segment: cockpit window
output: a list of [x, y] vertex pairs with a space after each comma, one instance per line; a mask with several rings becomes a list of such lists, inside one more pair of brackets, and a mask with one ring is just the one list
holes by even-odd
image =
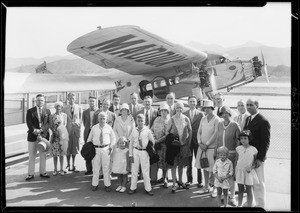
[[148, 91], [152, 90], [152, 86], [151, 83], [148, 83], [146, 86], [146, 91]]

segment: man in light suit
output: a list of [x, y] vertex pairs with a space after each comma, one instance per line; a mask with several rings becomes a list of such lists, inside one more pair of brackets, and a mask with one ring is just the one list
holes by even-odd
[[168, 103], [170, 114], [169, 112], [170, 116], [171, 117], [176, 114], [175, 105], [175, 93], [173, 92], [171, 92], [167, 94], [166, 99], [167, 105]]
[[109, 112], [110, 111], [116, 114], [116, 116], [119, 116], [120, 114], [120, 106], [121, 108], [120, 99], [120, 94], [119, 96], [116, 92], [113, 96], [113, 101], [111, 102], [113, 102], [109, 108]]
[[112, 127], [113, 127], [115, 119], [116, 119], [116, 114], [110, 111], [109, 108], [110, 104], [110, 100], [108, 99], [104, 99], [102, 105], [102, 109], [99, 109], [95, 112], [94, 117], [94, 125], [99, 123], [98, 116], [101, 111], [105, 112], [107, 116], [106, 121], [106, 123], [110, 125]]
[[[197, 101], [197, 100], [196, 96], [190, 96], [188, 99], [188, 104], [189, 102], [190, 109], [184, 112], [183, 114], [187, 116], [190, 119], [192, 128], [192, 140], [190, 145], [190, 149], [192, 153], [192, 155], [189, 159], [189, 164], [186, 171], [187, 179], [187, 185], [189, 185], [193, 183], [192, 169], [193, 152], [196, 159], [198, 147], [197, 136], [197, 134], [201, 119], [204, 117], [204, 113], [196, 109]], [[203, 187], [202, 182], [202, 176], [201, 169], [197, 169], [197, 176], [198, 188], [202, 188]]]
[[145, 117], [145, 126], [146, 126], [150, 129], [152, 126], [154, 121], [157, 116], [157, 111], [156, 109], [152, 107], [152, 98], [150, 96], [146, 96], [144, 99], [144, 105], [143, 109], [137, 112], [137, 114], [143, 114]]
[[137, 112], [141, 110], [142, 110], [143, 106], [143, 105], [138, 103], [138, 95], [137, 93], [133, 93], [130, 95], [131, 101], [131, 103], [129, 103], [129, 107], [130, 113], [134, 119], [135, 122], [136, 120]]
[[237, 102], [237, 109], [239, 113], [239, 115], [235, 116], [233, 120], [237, 122], [239, 125], [241, 130], [245, 129], [244, 128], [245, 122], [247, 117], [250, 115], [246, 110], [245, 102], [242, 100], [241, 100]]
[[[49, 141], [49, 134], [48, 130], [51, 124], [51, 114], [50, 110], [44, 107], [45, 99], [41, 93], [36, 96], [36, 106], [27, 110], [26, 118], [26, 122], [28, 129], [27, 133], [28, 133], [27, 137], [28, 145], [29, 160], [28, 167], [28, 175], [25, 180], [29, 180], [34, 178], [35, 166], [35, 162], [37, 150], [37, 145], [40, 138], [41, 137], [45, 138]], [[46, 152], [39, 152], [40, 164], [39, 169], [40, 177], [47, 178], [51, 177], [46, 173]]]
[[[96, 97], [92, 96], [90, 96], [89, 99], [89, 103], [90, 107], [84, 111], [83, 112], [82, 119], [84, 127], [84, 141], [85, 143], [89, 142], [87, 140], [90, 132], [95, 122], [94, 119], [94, 115], [97, 109], [96, 104]], [[85, 175], [93, 174], [92, 173], [92, 161], [86, 161], [86, 166], [87, 172], [86, 170]]]
[[259, 180], [259, 184], [254, 184], [253, 187], [254, 196], [257, 207], [265, 208], [266, 192], [265, 186], [264, 171], [264, 167], [266, 156], [270, 143], [270, 129], [271, 127], [269, 122], [258, 110], [259, 106], [259, 102], [250, 98], [246, 103], [247, 110], [251, 115], [246, 119], [246, 123], [244, 129], [250, 130], [252, 134], [252, 140], [248, 143], [255, 147], [258, 151], [255, 162], [254, 163], [256, 172]]
[[[76, 169], [75, 164], [75, 158], [79, 151], [79, 145], [81, 130], [82, 108], [77, 104], [75, 104], [75, 94], [73, 93], [69, 93], [68, 96], [68, 100], [69, 104], [63, 108], [63, 112], [67, 114], [67, 125], [66, 127], [68, 131], [69, 137], [68, 147], [67, 154], [67, 165], [66, 170], [76, 172], [80, 172]], [[71, 169], [70, 163], [70, 159], [72, 155], [72, 163], [73, 167]]]
[[214, 100], [215, 108], [214, 113], [220, 117], [220, 118], [222, 117], [221, 114], [221, 108], [223, 107], [225, 99], [223, 94], [219, 92], [220, 93], [215, 94]]

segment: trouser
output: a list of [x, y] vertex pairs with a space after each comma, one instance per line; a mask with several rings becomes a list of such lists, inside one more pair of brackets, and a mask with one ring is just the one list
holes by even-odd
[[150, 165], [150, 179], [153, 181], [157, 181], [158, 167], [158, 163], [153, 163], [155, 164]]
[[[28, 175], [34, 175], [35, 171], [35, 162], [37, 151], [37, 146], [38, 142], [32, 142], [28, 141], [28, 150], [29, 156], [28, 171]], [[40, 160], [39, 169], [40, 174], [44, 174], [46, 171], [46, 152], [39, 152], [39, 156]]]
[[110, 174], [110, 163], [109, 146], [107, 146], [103, 148], [95, 148], [96, 152], [96, 154], [92, 161], [93, 173], [92, 184], [93, 186], [97, 186], [99, 182], [99, 173], [101, 168], [102, 168], [104, 180], [104, 184], [107, 188], [108, 187], [111, 185]]
[[133, 158], [134, 162], [132, 165], [131, 185], [130, 188], [131, 190], [135, 190], [137, 187], [137, 183], [139, 167], [141, 164], [141, 168], [143, 176], [145, 189], [147, 191], [151, 191], [151, 187], [149, 174], [150, 166], [150, 161], [149, 156], [146, 150], [138, 150], [134, 148], [133, 149]]
[[[87, 172], [92, 172], [93, 168], [92, 170], [92, 160], [88, 161], [87, 159], [86, 162], [86, 168]], [[88, 138], [89, 132], [90, 134], [91, 129], [89, 129], [87, 136]], [[87, 138], [85, 139], [85, 143], [87, 143]]]
[[[187, 181], [192, 183], [193, 181], [192, 171], [193, 167], [192, 165], [193, 157], [193, 152], [196, 159], [198, 148], [198, 144], [195, 144], [192, 140], [190, 147], [191, 153], [192, 151], [192, 156], [189, 157], [189, 166], [188, 164], [186, 172], [187, 180]], [[197, 169], [197, 180], [198, 184], [202, 184], [202, 174], [201, 169]]]
[[256, 172], [259, 180], [259, 184], [254, 184], [253, 187], [253, 191], [256, 204], [257, 207], [265, 208], [266, 192], [265, 184], [264, 171], [264, 162], [262, 162], [261, 166], [255, 169]]

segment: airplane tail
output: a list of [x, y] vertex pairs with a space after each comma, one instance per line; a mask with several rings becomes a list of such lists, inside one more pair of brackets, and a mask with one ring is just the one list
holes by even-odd
[[47, 70], [46, 62], [44, 61], [43, 63], [38, 66], [37, 66], [35, 70], [36, 70], [36, 73], [40, 73], [41, 75], [41, 73], [46, 74], [53, 74], [51, 72]]

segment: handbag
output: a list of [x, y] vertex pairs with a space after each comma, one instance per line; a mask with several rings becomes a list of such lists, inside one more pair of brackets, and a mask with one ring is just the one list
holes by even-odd
[[174, 122], [173, 118], [171, 118], [172, 120], [172, 128], [175, 127], [174, 129], [174, 133], [176, 134], [169, 133], [172, 134], [174, 138], [171, 143], [171, 145], [176, 146], [182, 146], [182, 145], [179, 138], [178, 131], [175, 125], [174, 126]]
[[[200, 165], [202, 169], [204, 168], [208, 168], [209, 167], [209, 163], [208, 159], [206, 155], [206, 154], [207, 153], [202, 151], [200, 158]], [[202, 156], [204, 152], [204, 156], [202, 158]]]
[[152, 142], [149, 141], [147, 145], [146, 150], [149, 156], [150, 160], [150, 165], [151, 165], [158, 162], [159, 160], [159, 156], [153, 146]]

